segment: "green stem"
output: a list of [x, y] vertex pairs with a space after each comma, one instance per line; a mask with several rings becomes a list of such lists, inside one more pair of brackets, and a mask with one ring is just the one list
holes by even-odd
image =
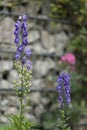
[[22, 130], [22, 122], [23, 110], [23, 64], [22, 66], [22, 73], [21, 86], [21, 91], [20, 104], [20, 130]]

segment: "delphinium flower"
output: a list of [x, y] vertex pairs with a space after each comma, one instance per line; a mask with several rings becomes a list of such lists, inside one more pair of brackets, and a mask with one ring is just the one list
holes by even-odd
[[61, 105], [62, 108], [65, 104], [69, 105], [71, 101], [70, 92], [70, 75], [68, 73], [64, 72], [61, 72], [63, 73], [59, 73], [61, 74], [59, 75], [57, 80], [58, 84], [57, 88], [56, 88], [59, 95], [58, 96], [58, 100]]
[[71, 130], [71, 129], [67, 122], [68, 118], [67, 119], [65, 115], [67, 114], [65, 114], [66, 112], [64, 108], [65, 108], [65, 106], [70, 104], [71, 103], [70, 90], [70, 75], [67, 73], [63, 71], [64, 72], [59, 73], [61, 74], [59, 75], [57, 80], [58, 84], [57, 88], [56, 89], [58, 93], [58, 102], [60, 103], [60, 107], [59, 112], [57, 123], [57, 128], [60, 130]]
[[28, 30], [27, 21], [28, 19], [26, 15], [22, 15], [24, 16], [19, 16], [19, 17], [16, 23], [15, 24], [15, 32], [14, 30], [15, 40], [14, 40], [16, 47], [17, 45], [17, 50], [15, 56], [15, 60], [17, 61], [21, 61], [22, 65], [26, 66], [28, 70], [29, 69], [30, 70], [32, 66], [30, 60], [29, 59], [31, 55], [31, 50], [27, 47], [28, 45], [28, 40], [27, 39], [28, 33], [27, 28]]
[[[14, 83], [14, 87], [19, 98], [20, 104], [20, 113], [18, 117], [17, 117], [19, 121], [18, 124], [18, 126], [21, 127], [17, 129], [23, 130], [26, 125], [23, 124], [24, 122], [23, 118], [25, 118], [24, 115], [24, 109], [27, 103], [29, 96], [31, 83], [32, 73], [32, 65], [30, 59], [31, 55], [31, 51], [29, 47], [28, 46], [28, 40], [27, 38], [28, 34], [28, 30], [27, 21], [28, 19], [26, 15], [22, 15], [24, 16], [19, 16], [19, 17], [16, 23], [15, 24], [15, 28], [14, 33], [15, 37], [14, 41], [17, 48], [16, 50], [15, 59], [16, 60], [15, 65], [14, 63], [16, 69], [18, 73], [18, 77], [16, 81]], [[26, 101], [23, 101], [25, 97]], [[26, 123], [29, 124], [29, 121]], [[26, 126], [29, 127], [29, 125]], [[28, 129], [30, 128], [25, 128]]]

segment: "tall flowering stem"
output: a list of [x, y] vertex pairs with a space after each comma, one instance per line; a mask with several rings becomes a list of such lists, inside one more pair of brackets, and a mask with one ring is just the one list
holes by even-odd
[[70, 130], [72, 129], [68, 126], [67, 121], [68, 118], [66, 118], [65, 113], [64, 107], [66, 106], [70, 106], [68, 105], [72, 102], [71, 101], [70, 92], [71, 94], [70, 87], [71, 89], [70, 84], [70, 75], [68, 73], [64, 72], [61, 72], [63, 73], [59, 73], [61, 74], [59, 75], [57, 80], [58, 84], [57, 88], [56, 89], [58, 93], [58, 101], [60, 105], [59, 113], [57, 126], [59, 129], [60, 130]]
[[32, 72], [32, 65], [30, 60], [31, 52], [31, 51], [28, 46], [28, 42], [27, 38], [28, 34], [27, 28], [28, 29], [27, 25], [27, 21], [28, 19], [26, 15], [22, 15], [24, 16], [19, 16], [19, 17], [16, 23], [15, 24], [15, 28], [14, 32], [15, 38], [14, 42], [17, 48], [15, 56], [15, 62], [14, 64], [16, 69], [17, 69], [19, 76], [17, 80], [14, 84], [14, 86], [16, 90], [18, 97], [19, 95], [20, 103], [20, 120], [19, 118], [20, 124], [20, 130], [23, 130], [22, 126], [23, 116], [24, 116], [23, 114], [24, 106], [25, 108], [27, 101], [26, 103], [24, 102], [23, 101], [25, 95], [29, 94], [30, 90], [31, 83], [30, 83], [32, 75], [31, 76]]
[[58, 85], [56, 89], [59, 95], [58, 97], [58, 101], [60, 104], [62, 108], [64, 105], [69, 105], [71, 101], [70, 92], [71, 94], [70, 87], [70, 75], [68, 73], [64, 72], [63, 72], [58, 76], [57, 83], [58, 81]]

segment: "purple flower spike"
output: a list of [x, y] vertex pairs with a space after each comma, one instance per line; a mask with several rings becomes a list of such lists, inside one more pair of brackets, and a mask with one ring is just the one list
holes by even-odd
[[27, 49], [28, 42], [27, 38], [28, 34], [27, 28], [28, 29], [27, 25], [27, 21], [28, 19], [26, 15], [22, 15], [24, 16], [19, 16], [19, 17], [16, 23], [15, 24], [15, 28], [14, 33], [15, 37], [14, 41], [17, 47], [17, 51], [15, 55], [16, 62], [17, 61], [21, 61], [22, 65], [26, 66], [28, 70], [31, 70], [32, 66], [30, 61], [29, 60], [29, 59], [31, 55], [31, 51], [28, 47]]
[[58, 100], [62, 107], [65, 103], [69, 105], [71, 101], [70, 92], [70, 75], [68, 73], [64, 72], [63, 72], [58, 76], [57, 83], [58, 81], [58, 85], [56, 89], [59, 95]]

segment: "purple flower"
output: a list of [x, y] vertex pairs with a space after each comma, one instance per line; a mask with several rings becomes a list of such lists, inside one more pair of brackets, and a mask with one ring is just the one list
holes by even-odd
[[26, 46], [28, 45], [28, 42], [26, 38], [23, 38], [22, 44]]
[[31, 50], [28, 48], [26, 48], [25, 51], [26, 56], [30, 57], [31, 55]]
[[59, 95], [58, 98], [59, 103], [60, 101], [60, 103], [62, 107], [65, 103], [69, 105], [71, 101], [70, 92], [70, 75], [68, 73], [64, 72], [63, 72], [58, 76], [57, 83], [58, 81], [58, 85], [56, 89]]
[[25, 64], [26, 62], [26, 58], [24, 56], [22, 59], [22, 64]]
[[20, 30], [19, 29], [15, 29], [14, 34], [16, 36], [18, 36], [20, 32]]
[[24, 47], [22, 43], [19, 47], [18, 45], [17, 51], [22, 52], [24, 49]]
[[23, 21], [25, 21], [25, 23], [28, 19], [29, 18], [25, 15], [23, 15]]
[[24, 22], [21, 24], [21, 28], [24, 30], [25, 30], [29, 27], [27, 27], [27, 24], [28, 23]]
[[15, 42], [17, 46], [20, 41], [20, 38], [19, 37], [15, 37], [14, 43]]
[[15, 57], [15, 58], [17, 62], [20, 58], [21, 57], [20, 52], [16, 52]]
[[25, 30], [23, 30], [22, 38], [23, 36], [23, 38], [28, 36], [28, 32]]
[[22, 65], [26, 66], [29, 71], [32, 67], [32, 65], [30, 61], [29, 60], [29, 59], [31, 55], [31, 51], [28, 47], [27, 49], [28, 42], [27, 38], [28, 34], [27, 28], [28, 29], [27, 25], [27, 21], [28, 19], [26, 15], [22, 15], [24, 16], [19, 16], [19, 17], [16, 23], [15, 24], [15, 28], [14, 33], [15, 37], [14, 41], [17, 47], [17, 51], [15, 55], [16, 62], [17, 61], [21, 61]]
[[28, 70], [31, 70], [32, 69], [32, 65], [30, 61], [28, 60], [27, 59], [26, 66]]
[[20, 28], [21, 22], [18, 20], [15, 24], [16, 29]]

